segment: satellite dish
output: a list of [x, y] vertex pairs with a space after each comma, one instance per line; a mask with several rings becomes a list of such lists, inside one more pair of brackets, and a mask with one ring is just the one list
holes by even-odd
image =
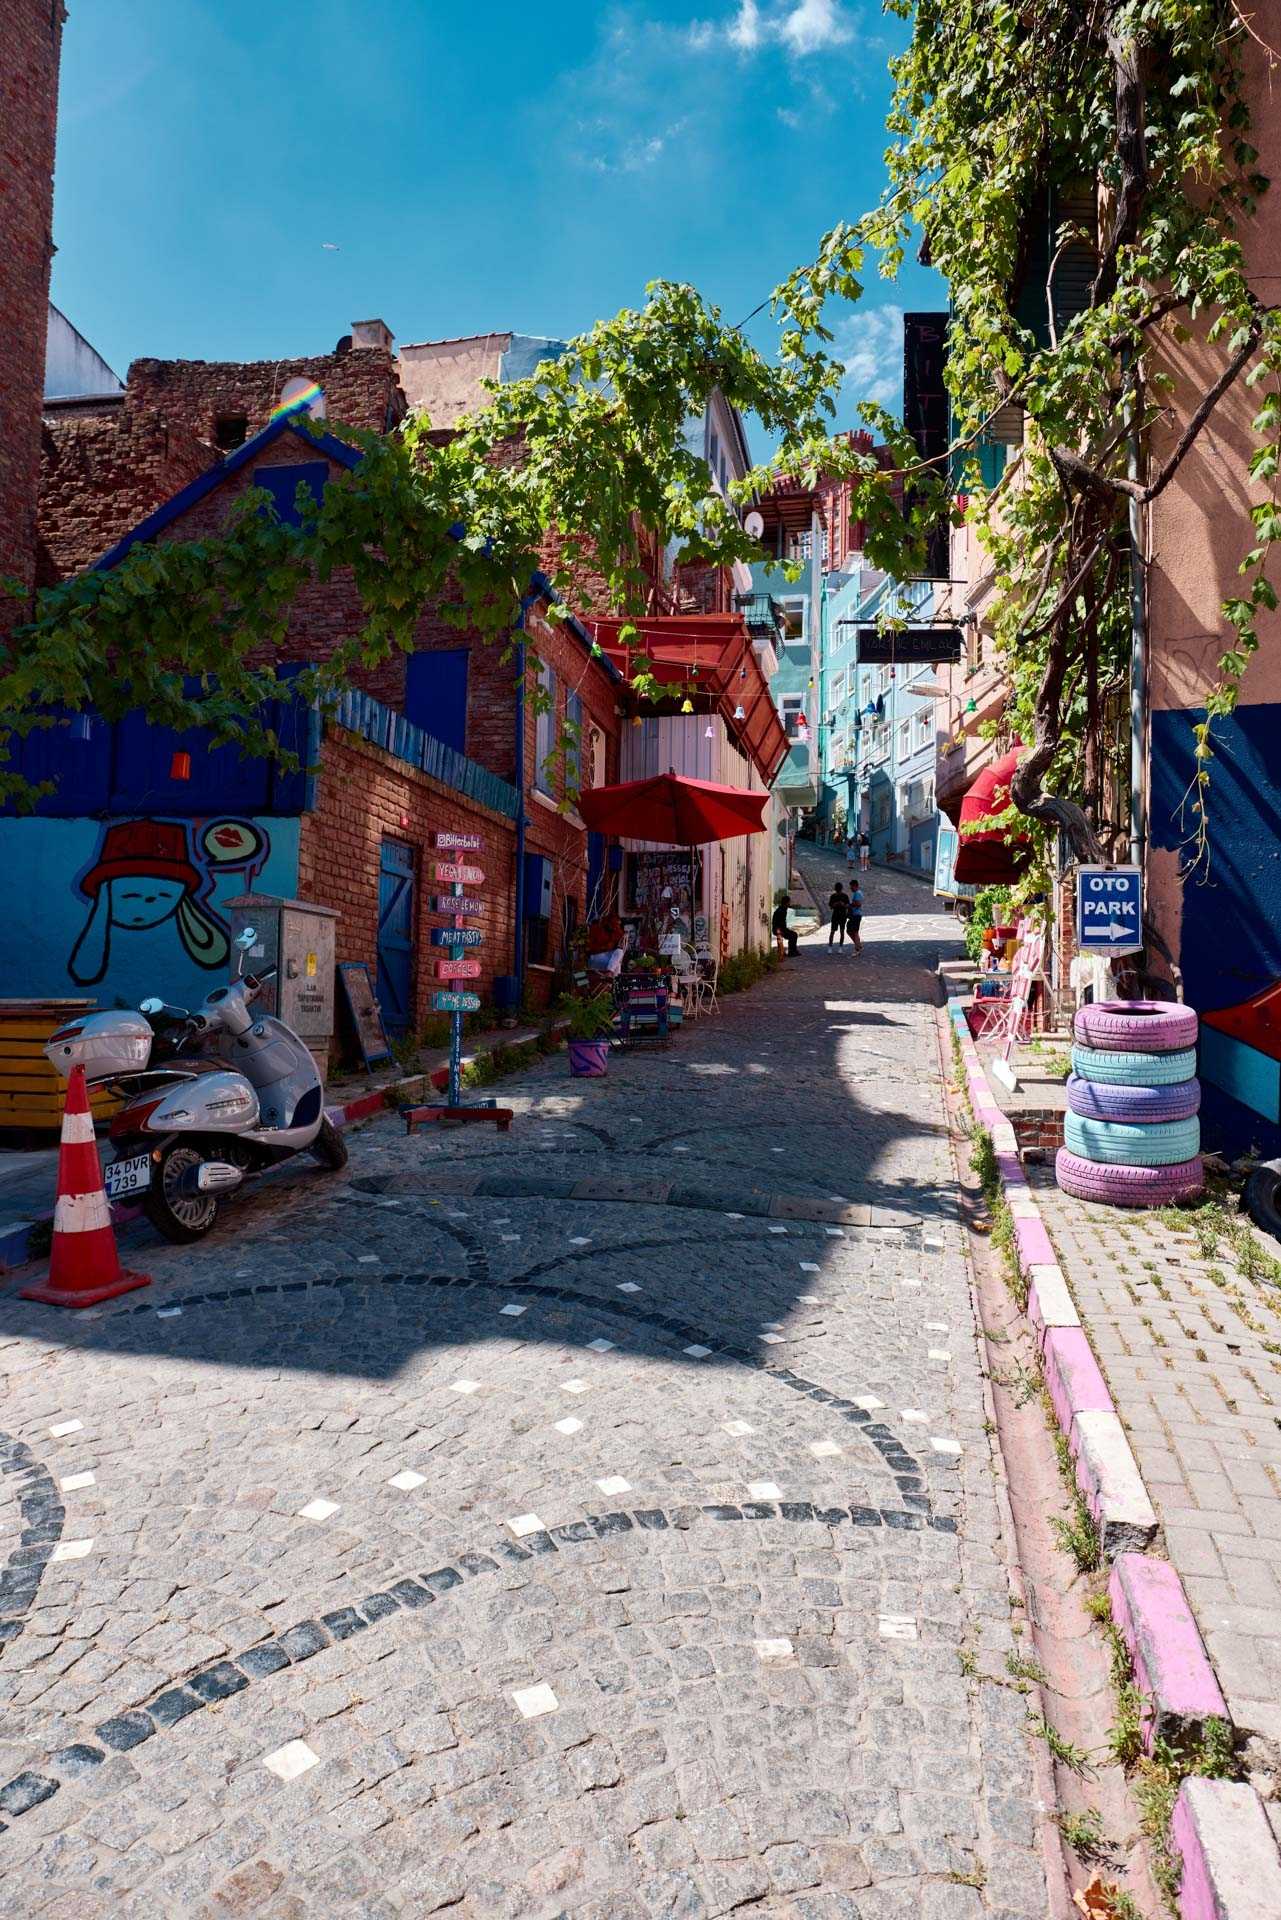
[[[317, 419], [324, 419], [326, 415], [326, 405], [324, 393], [315, 381], [305, 376], [293, 376], [284, 383], [275, 412], [297, 407]], [[302, 407], [298, 407], [301, 402], [307, 403]]]
[[751, 538], [759, 540], [764, 534], [764, 518], [758, 510], [752, 510], [746, 516], [744, 522], [744, 530]]

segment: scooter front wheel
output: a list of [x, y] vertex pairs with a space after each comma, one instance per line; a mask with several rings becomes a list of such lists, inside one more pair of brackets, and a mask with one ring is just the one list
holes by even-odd
[[308, 1151], [322, 1167], [335, 1172], [347, 1165], [349, 1156], [347, 1146], [343, 1135], [326, 1115], [323, 1119], [318, 1132]]
[[206, 1157], [197, 1148], [180, 1140], [166, 1147], [153, 1171], [152, 1182], [143, 1200], [143, 1212], [157, 1231], [174, 1244], [189, 1244], [205, 1236], [215, 1224], [218, 1210], [217, 1195], [194, 1190], [194, 1176]]

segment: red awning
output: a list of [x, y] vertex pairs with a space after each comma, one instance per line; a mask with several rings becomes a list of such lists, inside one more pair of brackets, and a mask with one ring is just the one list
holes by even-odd
[[1017, 878], [1026, 866], [1031, 853], [1028, 835], [1018, 833], [1010, 841], [1007, 829], [992, 829], [967, 832], [967, 825], [1004, 812], [1010, 806], [1010, 783], [1025, 749], [1020, 744], [980, 773], [972, 783], [959, 809], [959, 845], [953, 875], [958, 882], [983, 886], [1008, 884]]
[[764, 831], [763, 814], [768, 795], [720, 784], [686, 778], [670, 774], [583, 791], [577, 804], [589, 830], [676, 847], [693, 847]]
[[[788, 750], [788, 740], [742, 614], [656, 616], [627, 623], [612, 618], [593, 622], [595, 639], [626, 680], [632, 676], [632, 655], [641, 654], [660, 683], [679, 685], [698, 713], [720, 712], [730, 734], [750, 757], [768, 786]], [[625, 644], [618, 638], [624, 623], [636, 628], [636, 637]]]

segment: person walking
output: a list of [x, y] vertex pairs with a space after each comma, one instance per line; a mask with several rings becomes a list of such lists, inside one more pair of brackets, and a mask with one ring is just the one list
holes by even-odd
[[[846, 892], [843, 884], [838, 881], [829, 899], [830, 928], [829, 935], [829, 947], [835, 943], [844, 944], [848, 917], [850, 908], [850, 897]], [[836, 940], [839, 931], [839, 942]]]
[[794, 957], [797, 951], [798, 935], [788, 922], [788, 913], [791, 905], [789, 896], [784, 894], [775, 909], [771, 924], [773, 933], [781, 948], [781, 943], [786, 939], [789, 957]]
[[865, 829], [861, 829], [857, 837], [857, 843], [859, 867], [861, 871], [867, 871], [870, 863], [870, 836]]
[[859, 858], [858, 838], [851, 834], [847, 841], [845, 849], [845, 855], [847, 870], [852, 877]]
[[861, 884], [856, 878], [852, 885], [847, 916], [847, 922], [853, 946], [856, 953], [862, 952], [861, 928], [864, 900]]

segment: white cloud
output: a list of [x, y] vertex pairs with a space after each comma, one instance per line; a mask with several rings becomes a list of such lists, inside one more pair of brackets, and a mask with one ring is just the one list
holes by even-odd
[[[724, 30], [728, 43], [742, 53], [754, 53], [769, 42], [783, 46], [794, 56], [801, 57], [848, 43], [853, 36], [852, 27], [839, 0], [775, 0], [764, 10], [758, 0], [739, 0], [737, 12]], [[706, 22], [697, 22], [700, 37], [695, 44], [705, 48], [710, 41], [703, 32]]]
[[726, 32], [731, 44], [743, 51], [754, 51], [761, 43], [763, 32], [760, 10], [756, 0], [740, 0], [738, 13]]
[[795, 54], [804, 55], [845, 43], [852, 37], [850, 29], [836, 0], [802, 0], [789, 9], [780, 23], [781, 37]]
[[853, 404], [869, 399], [896, 410], [901, 403], [903, 362], [903, 309], [895, 304], [857, 311], [837, 325], [832, 351], [845, 363], [846, 376], [843, 392]]
[[[676, 139], [688, 125], [688, 119], [681, 119], [671, 123], [658, 133], [628, 142], [612, 153], [599, 153], [588, 156], [587, 163], [593, 171], [606, 174], [643, 172], [659, 160], [670, 142]], [[603, 131], [602, 123], [596, 123]]]
[[790, 129], [797, 130], [803, 125], [803, 117], [798, 111], [780, 106], [776, 111], [777, 118]]

